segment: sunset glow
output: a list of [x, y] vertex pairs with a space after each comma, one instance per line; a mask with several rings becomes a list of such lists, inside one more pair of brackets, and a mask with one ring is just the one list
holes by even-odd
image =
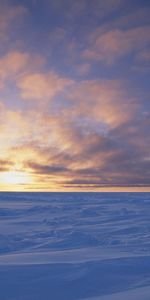
[[7, 172], [3, 172], [1, 176], [1, 179], [4, 184], [9, 185], [17, 185], [30, 184], [32, 181], [29, 175], [25, 173], [16, 171], [11, 171]]
[[101, 1], [43, 0], [11, 1], [2, 1], [0, 9], [0, 190], [53, 191], [97, 191], [120, 190], [150, 191], [150, 106], [149, 101], [150, 51], [150, 5], [147, 1], [111, 0]]

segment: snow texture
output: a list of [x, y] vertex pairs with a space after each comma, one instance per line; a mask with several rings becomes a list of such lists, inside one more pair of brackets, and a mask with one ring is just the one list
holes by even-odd
[[0, 193], [0, 300], [123, 300], [150, 300], [150, 193]]

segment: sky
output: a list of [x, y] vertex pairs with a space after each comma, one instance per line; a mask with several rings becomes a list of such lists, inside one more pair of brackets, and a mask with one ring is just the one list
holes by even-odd
[[0, 0], [0, 190], [29, 191], [150, 191], [150, 99], [150, 0], [140, 0], [33, 0]]

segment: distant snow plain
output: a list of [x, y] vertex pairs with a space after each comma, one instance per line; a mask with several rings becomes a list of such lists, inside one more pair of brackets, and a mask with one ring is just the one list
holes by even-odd
[[0, 300], [126, 300], [150, 300], [150, 193], [0, 193]]

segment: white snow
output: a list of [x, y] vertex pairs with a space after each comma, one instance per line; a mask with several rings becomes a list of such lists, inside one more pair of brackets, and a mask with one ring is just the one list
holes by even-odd
[[0, 300], [96, 300], [150, 300], [150, 223], [149, 219], [150, 207], [150, 193], [55, 193], [0, 193]]
[[150, 287], [146, 287], [142, 288], [135, 289], [128, 291], [124, 291], [120, 293], [117, 293], [109, 295], [99, 297], [89, 298], [83, 299], [86, 300], [144, 300], [149, 300], [150, 298]]

